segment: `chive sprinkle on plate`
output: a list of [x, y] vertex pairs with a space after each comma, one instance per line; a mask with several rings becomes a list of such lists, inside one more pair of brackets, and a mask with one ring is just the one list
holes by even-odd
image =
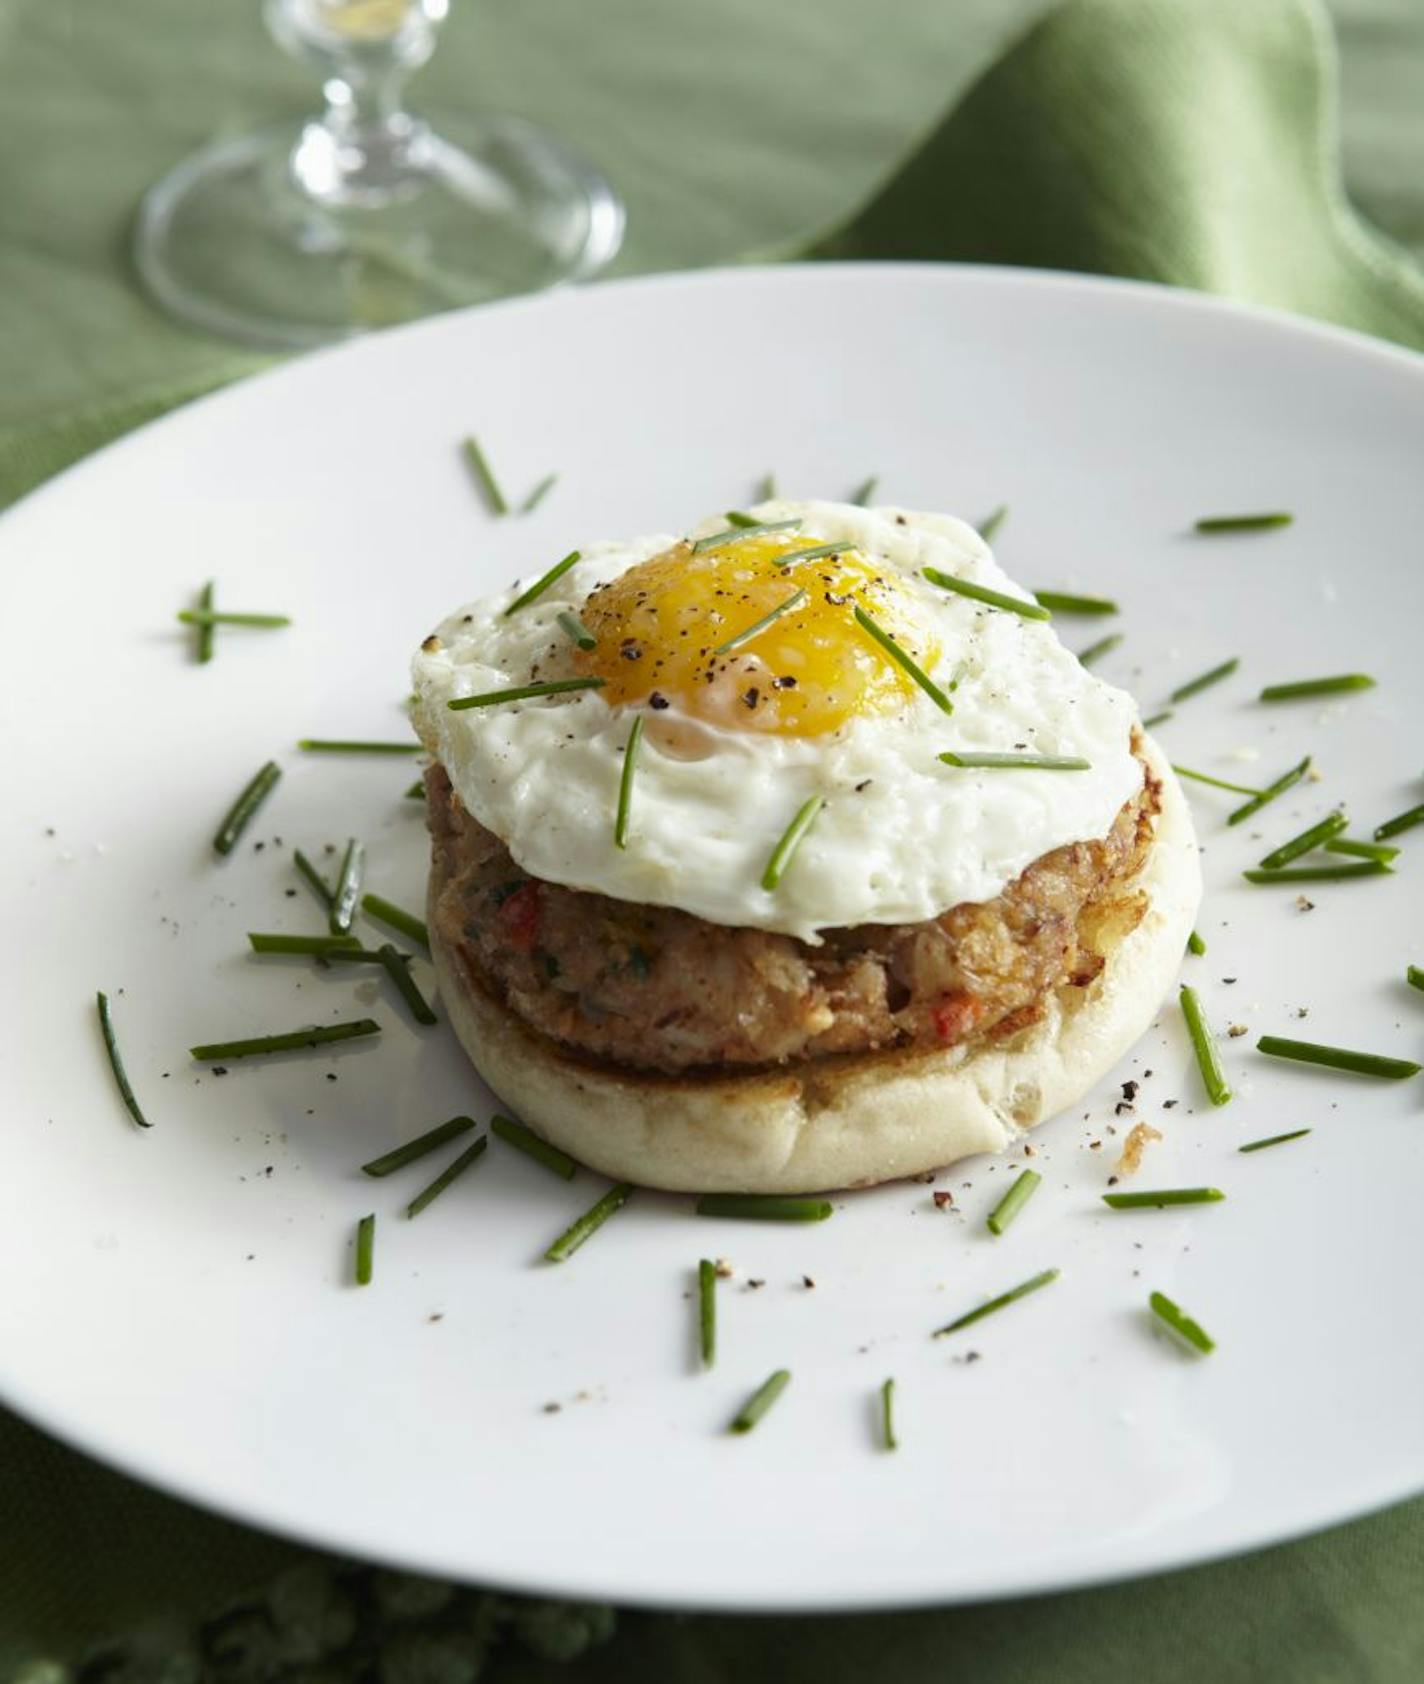
[[1309, 770], [1312, 762], [1309, 754], [1263, 790], [1254, 793], [1251, 800], [1229, 814], [1227, 819], [1228, 825], [1235, 825], [1252, 816], [1263, 807], [1299, 782]]
[[497, 517], [506, 516], [509, 511], [509, 505], [478, 439], [472, 435], [463, 439], [462, 448], [466, 461], [491, 513]]
[[329, 913], [329, 930], [335, 936], [349, 933], [359, 899], [364, 868], [364, 846], [355, 838], [350, 838], [345, 849]]
[[491, 1119], [490, 1128], [492, 1133], [553, 1173], [567, 1181], [573, 1179], [577, 1169], [576, 1160], [535, 1134], [521, 1123], [505, 1115], [496, 1113]]
[[1205, 1089], [1212, 1105], [1219, 1106], [1228, 1103], [1233, 1096], [1221, 1064], [1218, 1049], [1195, 990], [1189, 985], [1181, 985], [1179, 999]]
[[1051, 620], [1051, 611], [1041, 603], [1008, 595], [970, 581], [958, 578], [931, 566], [922, 568], [923, 576], [931, 583], [943, 589], [998, 609], [1014, 613], [1025, 619], [1037, 621]]
[[777, 479], [775, 473], [769, 471], [763, 475], [754, 493], [754, 500], [761, 502], [770, 501], [777, 497], [778, 493]]
[[274, 955], [324, 956], [335, 950], [352, 950], [360, 948], [356, 937], [349, 935], [306, 935], [254, 932], [248, 932], [247, 937], [252, 953]]
[[1103, 1203], [1116, 1210], [1157, 1209], [1220, 1202], [1225, 1199], [1225, 1194], [1215, 1187], [1193, 1187], [1102, 1194]]
[[426, 793], [423, 780], [417, 779], [404, 793], [404, 799], [424, 801]]
[[556, 484], [560, 476], [557, 472], [549, 472], [533, 488], [520, 506], [520, 514], [532, 513], [542, 502]]
[[545, 593], [552, 585], [581, 560], [581, 551], [573, 550], [552, 566], [510, 604], [503, 612], [503, 617], [507, 618], [532, 603]]
[[1326, 1045], [1267, 1035], [1257, 1039], [1257, 1050], [1266, 1055], [1353, 1073], [1394, 1080], [1413, 1078], [1422, 1068], [1418, 1063], [1388, 1056], [1363, 1053]]
[[423, 946], [428, 952], [430, 948], [429, 932], [425, 922], [376, 894], [368, 892], [361, 897], [361, 909], [367, 918], [384, 924]]
[[1272, 1136], [1261, 1138], [1238, 1146], [1238, 1153], [1252, 1153], [1302, 1138], [1312, 1132], [1310, 1127], [1306, 1127]]
[[471, 1145], [450, 1163], [442, 1172], [407, 1205], [405, 1212], [407, 1219], [412, 1219], [422, 1211], [460, 1176], [481, 1158], [487, 1147], [488, 1135], [480, 1135]]
[[1413, 988], [1424, 991], [1424, 968], [1409, 963], [1406, 970], [1406, 982]]
[[866, 506], [874, 495], [879, 483], [879, 474], [872, 474], [864, 480], [851, 496], [850, 501], [853, 505]]
[[717, 1276], [715, 1262], [703, 1258], [698, 1265], [699, 1342], [700, 1358], [704, 1368], [710, 1368], [714, 1365], [716, 1350], [716, 1286]]
[[295, 1031], [194, 1046], [189, 1049], [192, 1058], [203, 1063], [285, 1051], [312, 1048], [380, 1033], [380, 1025], [373, 1019], [363, 1018], [329, 1025], [307, 1027]]
[[1008, 516], [1009, 510], [1007, 505], [1001, 504], [992, 511], [979, 525], [977, 529], [980, 537], [987, 543], [991, 542], [994, 535]]
[[1424, 822], [1424, 803], [1402, 813], [1376, 827], [1373, 833], [1375, 841], [1380, 842], [1402, 833]]
[[801, 524], [800, 518], [777, 522], [757, 522], [744, 526], [733, 525], [727, 529], [695, 540], [692, 544], [692, 554], [704, 554], [727, 546], [741, 539], [756, 537], [799, 528]]
[[[211, 619], [202, 618], [196, 623], [195, 660], [202, 665], [210, 662], [213, 656], [215, 643], [214, 625]], [[197, 607], [201, 615], [210, 614], [214, 607], [215, 597], [215, 581], [208, 580], [199, 593]]]
[[213, 839], [213, 848], [220, 855], [225, 856], [231, 852], [249, 823], [281, 777], [281, 770], [275, 761], [269, 761], [264, 764], [243, 789], [223, 818]]
[[700, 1216], [758, 1220], [800, 1222], [818, 1222], [829, 1218], [834, 1210], [829, 1200], [789, 1196], [725, 1193], [709, 1193], [699, 1197], [694, 1210]]
[[1167, 709], [1156, 713], [1142, 721], [1143, 729], [1148, 730], [1174, 717], [1173, 710]]
[[1377, 680], [1365, 674], [1346, 674], [1328, 677], [1271, 685], [1261, 689], [1259, 699], [1264, 702], [1286, 701], [1367, 689], [1375, 686]]
[[360, 1219], [357, 1227], [354, 1270], [356, 1284], [362, 1286], [370, 1284], [373, 1274], [376, 1217], [373, 1212]]
[[1039, 1186], [1042, 1178], [1037, 1172], [1031, 1169], [1023, 1169], [988, 1216], [986, 1223], [988, 1230], [997, 1237], [1001, 1236], [1022, 1210]]
[[1206, 942], [1194, 928], [1188, 936], [1187, 945], [1188, 951], [1196, 956], [1204, 956], [1207, 950]]
[[1274, 869], [1246, 869], [1242, 874], [1245, 879], [1256, 884], [1273, 885], [1353, 879], [1393, 874], [1393, 869], [1386, 861], [1370, 860], [1341, 865], [1293, 866]]
[[1401, 849], [1394, 847], [1347, 838], [1336, 837], [1326, 842], [1323, 847], [1326, 852], [1355, 857], [1389, 864], [1399, 857]]
[[1056, 613], [1084, 615], [1107, 615], [1117, 613], [1119, 609], [1116, 600], [1050, 590], [1036, 590], [1032, 593], [1040, 605]]
[[935, 1330], [932, 1337], [939, 1337], [947, 1335], [973, 1324], [1051, 1283], [1059, 1278], [1060, 1270], [1056, 1267], [1045, 1270], [950, 1322]]
[[1278, 847], [1261, 859], [1259, 865], [1262, 870], [1274, 870], [1285, 866], [1295, 859], [1325, 844], [1348, 826], [1348, 817], [1342, 812], [1336, 811]]
[[1091, 769], [1091, 762], [1080, 757], [1010, 753], [955, 751], [943, 751], [937, 756], [940, 761], [952, 767], [967, 769], [1030, 769], [1056, 771], [1078, 771]]
[[760, 618], [713, 649], [713, 655], [727, 654], [755, 638], [782, 616], [800, 606], [806, 600], [807, 594], [805, 588], [799, 588], [782, 602]]
[[1177, 776], [1230, 792], [1249, 795], [1255, 797], [1264, 793], [1249, 786], [1244, 786], [1174, 763], [1171, 767]]
[[769, 859], [761, 880], [761, 887], [769, 893], [777, 888], [805, 836], [826, 804], [825, 797], [811, 796], [801, 807], [778, 842]]
[[1286, 527], [1292, 524], [1293, 516], [1286, 512], [1266, 512], [1260, 513], [1203, 517], [1196, 520], [1195, 529], [1199, 534], [1210, 534], [1266, 530]]
[[896, 1434], [894, 1409], [895, 1399], [895, 1379], [889, 1376], [882, 1384], [880, 1391], [880, 1416], [882, 1445], [885, 1450], [892, 1451], [898, 1449], [898, 1439]]
[[552, 1262], [564, 1262], [577, 1250], [618, 1210], [626, 1203], [633, 1190], [631, 1184], [619, 1183], [613, 1187], [571, 1225], [544, 1253], [545, 1260]]
[[152, 1126], [144, 1115], [130, 1083], [118, 1045], [108, 998], [105, 992], [99, 990], [96, 995], [97, 1012], [106, 1053], [120, 1096], [131, 1118], [138, 1127], [146, 1129]]
[[744, 529], [756, 527], [761, 524], [755, 515], [736, 509], [725, 511], [725, 518], [729, 526]]
[[342, 740], [305, 738], [298, 740], [297, 746], [302, 752], [313, 753], [398, 755], [417, 754], [423, 752], [423, 745], [418, 741]]
[[1171, 692], [1169, 699], [1175, 703], [1182, 702], [1232, 675], [1238, 668], [1240, 663], [1239, 658], [1234, 657], [1226, 661], [1178, 687]]
[[1158, 1291], [1153, 1291], [1149, 1298], [1150, 1310], [1181, 1339], [1202, 1354], [1208, 1354], [1215, 1349], [1215, 1342], [1198, 1323], [1184, 1312], [1170, 1299]]
[[1081, 651], [1077, 658], [1082, 666], [1089, 667], [1120, 645], [1124, 640], [1124, 634], [1116, 633], [1104, 637]]
[[405, 1167], [475, 1127], [474, 1119], [468, 1116], [456, 1116], [421, 1135], [383, 1154], [361, 1166], [362, 1173], [372, 1178], [383, 1178]]
[[289, 616], [270, 613], [236, 612], [218, 611], [206, 608], [179, 611], [176, 617], [182, 624], [203, 628], [220, 625], [245, 627], [261, 629], [277, 629], [290, 626], [292, 622]]
[[448, 710], [457, 711], [555, 695], [602, 688], [605, 682], [601, 677], [591, 676], [541, 682], [451, 699], [447, 703]]
[[854, 616], [857, 623], [926, 694], [946, 714], [953, 713], [953, 705], [948, 696], [920, 666], [906, 650], [858, 604], [854, 608]]
[[728, 1431], [734, 1434], [744, 1434], [751, 1431], [774, 1404], [791, 1380], [790, 1370], [782, 1369], [774, 1372], [743, 1406], [731, 1422]]
[[377, 951], [377, 957], [416, 1022], [424, 1027], [433, 1025], [439, 1020], [410, 975], [408, 957], [402, 954], [391, 944], [385, 943]]
[[559, 612], [556, 618], [559, 626], [572, 643], [582, 650], [590, 651], [597, 647], [597, 640], [574, 612], [566, 610]]
[[313, 890], [324, 909], [329, 911], [334, 901], [332, 890], [308, 857], [299, 849], [294, 849], [293, 860], [295, 868]]
[[617, 848], [626, 850], [629, 831], [634, 777], [644, 728], [644, 716], [639, 712], [634, 717], [626, 743], [620, 779], [614, 830], [614, 841]]

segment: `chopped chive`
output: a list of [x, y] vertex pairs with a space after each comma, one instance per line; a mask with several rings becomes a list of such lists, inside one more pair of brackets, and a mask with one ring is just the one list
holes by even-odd
[[777, 482], [776, 475], [772, 472], [767, 472], [762, 478], [754, 495], [754, 500], [760, 502], [773, 500], [777, 495]]
[[1373, 833], [1375, 841], [1383, 841], [1414, 827], [1424, 822], [1424, 803], [1402, 813], [1376, 827]]
[[144, 1115], [130, 1083], [117, 1043], [108, 997], [103, 991], [97, 991], [96, 998], [98, 1016], [108, 1060], [121, 1098], [131, 1118], [137, 1126], [146, 1129], [152, 1126]]
[[1264, 702], [1283, 701], [1367, 689], [1375, 686], [1377, 680], [1365, 674], [1346, 674], [1310, 680], [1273, 685], [1262, 688], [1259, 699]]
[[1142, 721], [1143, 729], [1151, 729], [1157, 725], [1165, 722], [1174, 716], [1173, 710], [1168, 709], [1159, 712]]
[[840, 554], [854, 546], [841, 541], [818, 545], [785, 553], [773, 559], [777, 568], [786, 569], [794, 565]]
[[1206, 954], [1207, 948], [1205, 941], [1194, 928], [1189, 935], [1187, 943], [1188, 950], [1195, 956], [1202, 956]]
[[360, 1219], [357, 1228], [354, 1271], [356, 1284], [363, 1286], [371, 1282], [373, 1275], [374, 1247], [376, 1220], [375, 1213], [371, 1213]]
[[579, 648], [586, 651], [594, 649], [597, 645], [597, 640], [573, 611], [561, 611], [557, 616], [557, 623], [571, 641]]
[[332, 890], [307, 856], [299, 849], [294, 849], [293, 858], [295, 867], [308, 883], [325, 909], [330, 910], [334, 901]]
[[826, 804], [824, 797], [812, 796], [802, 805], [774, 849], [761, 879], [761, 887], [769, 892], [776, 889], [793, 858], [802, 840]]
[[940, 1337], [952, 1333], [970, 1325], [1053, 1282], [1059, 1278], [1060, 1270], [1055, 1267], [1043, 1271], [1004, 1293], [983, 1303], [970, 1311], [934, 1331], [932, 1337]]
[[1327, 842], [1348, 826], [1348, 817], [1342, 812], [1336, 811], [1266, 855], [1259, 862], [1260, 868], [1267, 870], [1278, 869]]
[[425, 787], [422, 779], [417, 779], [404, 793], [404, 799], [424, 801], [425, 797]]
[[611, 1188], [587, 1211], [576, 1220], [544, 1253], [545, 1260], [552, 1262], [564, 1262], [578, 1249], [605, 1223], [607, 1219], [625, 1204], [633, 1190], [630, 1183], [619, 1183]]
[[744, 1434], [751, 1431], [768, 1411], [789, 1383], [791, 1378], [790, 1370], [781, 1369], [774, 1372], [743, 1406], [731, 1422], [728, 1430], [735, 1434]]
[[209, 1062], [283, 1051], [310, 1048], [380, 1033], [380, 1025], [369, 1017], [325, 1026], [315, 1026], [295, 1031], [216, 1043], [203, 1044], [189, 1048], [191, 1057], [198, 1061]]
[[1216, 1043], [1201, 1007], [1196, 991], [1189, 985], [1182, 985], [1179, 996], [1180, 1003], [1194, 1050], [1204, 1086], [1211, 1103], [1215, 1106], [1225, 1105], [1233, 1096], [1222, 1067]]
[[1158, 1209], [1223, 1201], [1226, 1195], [1214, 1187], [1196, 1187], [1102, 1194], [1103, 1202], [1115, 1209]]
[[1293, 520], [1293, 515], [1285, 512], [1269, 512], [1267, 513], [1203, 517], [1195, 521], [1195, 530], [1199, 533], [1206, 534], [1273, 529], [1289, 526]]
[[371, 1177], [382, 1178], [400, 1170], [475, 1127], [474, 1119], [467, 1116], [457, 1116], [396, 1148], [362, 1165], [361, 1172]]
[[[198, 663], [205, 664], [211, 661], [214, 652], [215, 638], [213, 623], [209, 619], [198, 622], [195, 644], [195, 656]], [[200, 612], [207, 613], [212, 611], [215, 599], [215, 582], [210, 580], [203, 586], [198, 598], [198, 608]]]
[[952, 767], [968, 769], [1001, 769], [1012, 768], [1063, 771], [1089, 770], [1092, 766], [1087, 759], [1076, 757], [1014, 753], [965, 752], [943, 751], [938, 756], [939, 760]]
[[280, 778], [281, 772], [276, 762], [268, 761], [254, 775], [238, 796], [224, 817], [213, 839], [213, 848], [219, 854], [225, 856], [230, 853], [245, 829]]
[[884, 1450], [891, 1451], [898, 1449], [898, 1441], [895, 1430], [894, 1416], [895, 1382], [894, 1377], [889, 1377], [882, 1384], [880, 1390], [882, 1442]]
[[379, 950], [362, 947], [353, 943], [350, 947], [335, 945], [321, 956], [329, 963], [347, 963], [385, 965]]
[[1077, 658], [1082, 666], [1088, 667], [1120, 645], [1124, 640], [1124, 634], [1115, 633], [1098, 640], [1080, 652]]
[[575, 1159], [535, 1134], [518, 1121], [502, 1114], [494, 1114], [490, 1124], [491, 1131], [504, 1141], [565, 1180], [573, 1180], [577, 1167]]
[[471, 435], [463, 440], [462, 448], [468, 464], [492, 514], [499, 518], [508, 514], [509, 506], [478, 439]]
[[1153, 1291], [1148, 1299], [1152, 1312], [1181, 1338], [1203, 1354], [1208, 1354], [1215, 1349], [1215, 1342], [1195, 1320], [1188, 1316], [1170, 1299], [1158, 1291]]
[[581, 559], [581, 551], [573, 550], [550, 568], [503, 611], [503, 617], [509, 617], [539, 598], [545, 591]]
[[807, 593], [804, 588], [799, 588], [781, 603], [753, 623], [714, 648], [713, 655], [729, 653], [752, 640], [781, 617], [800, 605], [806, 599]]
[[417, 741], [337, 740], [308, 738], [298, 740], [297, 746], [302, 752], [317, 753], [398, 755], [417, 754], [423, 752], [423, 744]]
[[953, 706], [948, 696], [928, 675], [900, 644], [873, 619], [858, 603], [854, 608], [854, 616], [857, 622], [932, 700], [946, 714], [953, 713]]
[[1351, 839], [1337, 837], [1325, 843], [1325, 851], [1389, 864], [1398, 857], [1401, 852], [1399, 848]]
[[1038, 621], [1051, 620], [1051, 611], [1039, 603], [1011, 596], [943, 572], [936, 568], [927, 566], [922, 569], [923, 577], [936, 586], [990, 606], [1017, 614], [1022, 618]]
[[776, 1221], [811, 1222], [823, 1221], [832, 1215], [833, 1207], [829, 1200], [786, 1196], [727, 1193], [711, 1193], [700, 1196], [695, 1207], [696, 1214], [703, 1216]]
[[368, 892], [362, 896], [361, 909], [368, 918], [384, 924], [423, 946], [428, 952], [430, 948], [429, 932], [425, 922], [376, 894]]
[[756, 516], [739, 510], [729, 510], [724, 514], [729, 526], [745, 529], [755, 527], [761, 524]]
[[452, 712], [547, 696], [603, 688], [605, 681], [598, 677], [585, 677], [537, 683], [448, 700], [447, 706]]
[[1173, 690], [1169, 699], [1175, 703], [1181, 702], [1232, 675], [1238, 668], [1240, 663], [1239, 658], [1231, 658]]
[[853, 505], [866, 506], [875, 493], [879, 482], [879, 474], [871, 474], [855, 491], [849, 500]]
[[644, 716], [640, 713], [635, 715], [626, 744], [621, 772], [614, 831], [615, 847], [626, 850], [629, 830], [634, 776], [643, 732]]
[[364, 847], [356, 838], [350, 838], [341, 863], [329, 913], [329, 928], [332, 934], [340, 935], [349, 933], [359, 898], [364, 867]]
[[993, 536], [1006, 519], [1009, 511], [1007, 505], [1001, 504], [992, 511], [979, 525], [977, 529], [980, 537], [987, 543], [991, 542]]
[[768, 523], [755, 523], [741, 527], [734, 526], [696, 540], [692, 544], [692, 554], [703, 554], [722, 548], [742, 539], [797, 529], [801, 524], [800, 518]]
[[1393, 874], [1392, 867], [1386, 862], [1372, 860], [1343, 865], [1320, 865], [1267, 870], [1249, 869], [1241, 873], [1245, 879], [1256, 884], [1285, 884], [1312, 881], [1342, 880]]
[[1406, 970], [1406, 982], [1415, 989], [1424, 990], [1424, 968], [1409, 963]]
[[239, 612], [221, 612], [206, 608], [178, 611], [177, 618], [181, 623], [204, 629], [219, 625], [228, 625], [266, 629], [274, 629], [291, 626], [291, 617], [275, 614]]
[[1038, 1173], [1031, 1169], [1023, 1169], [990, 1213], [986, 1222], [987, 1229], [997, 1237], [1001, 1236], [1018, 1215], [1037, 1189], [1042, 1179]]
[[1313, 1132], [1307, 1127], [1280, 1134], [1255, 1140], [1237, 1147], [1239, 1153], [1251, 1153], [1301, 1138]]
[[542, 502], [556, 484], [560, 476], [557, 472], [551, 472], [538, 481], [520, 506], [520, 514], [532, 513]]
[[487, 1135], [480, 1135], [471, 1145], [456, 1158], [424, 1189], [407, 1205], [405, 1212], [407, 1219], [414, 1218], [481, 1157], [487, 1146]]
[[1046, 590], [1035, 590], [1033, 594], [1039, 604], [1053, 612], [1084, 615], [1106, 615], [1118, 612], [1118, 603], [1110, 599]]
[[378, 956], [387, 974], [402, 997], [415, 1021], [424, 1026], [434, 1025], [438, 1020], [437, 1016], [416, 985], [409, 972], [409, 960], [388, 942], [378, 949]]
[[1173, 763], [1172, 769], [1178, 776], [1231, 792], [1253, 796], [1259, 796], [1262, 792], [1249, 786], [1243, 786]]
[[252, 952], [264, 954], [323, 956], [336, 949], [354, 949], [360, 947], [356, 937], [349, 935], [297, 935], [248, 932], [248, 938]]
[[698, 1266], [699, 1318], [699, 1340], [701, 1361], [704, 1368], [711, 1368], [715, 1362], [716, 1342], [716, 1285], [717, 1277], [715, 1264], [711, 1260], [701, 1259]]
[[1257, 1039], [1257, 1050], [1266, 1055], [1366, 1075], [1395, 1080], [1412, 1078], [1421, 1068], [1418, 1063], [1387, 1056], [1362, 1053], [1330, 1046], [1267, 1035]]
[[1311, 756], [1307, 756], [1263, 790], [1254, 794], [1252, 799], [1228, 815], [1227, 824], [1234, 825], [1252, 816], [1268, 803], [1300, 781], [1311, 766]]

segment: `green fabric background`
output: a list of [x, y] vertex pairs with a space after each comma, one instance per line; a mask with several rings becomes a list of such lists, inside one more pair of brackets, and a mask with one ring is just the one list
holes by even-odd
[[[425, 104], [498, 103], [553, 125], [596, 157], [627, 197], [630, 219], [621, 273], [792, 254], [988, 259], [1149, 276], [1316, 314], [1424, 348], [1424, 284], [1399, 247], [1424, 251], [1424, 6], [1417, 0], [1335, 0], [1343, 53], [1344, 171], [1353, 201], [1399, 243], [1379, 240], [1340, 195], [1332, 45], [1308, 0], [1077, 0], [991, 62], [1046, 10], [1042, 0], [803, 0], [799, 5], [720, 0], [675, 7], [649, 0], [457, 0], [444, 44], [418, 89]], [[375, 1673], [389, 1684], [472, 1684], [477, 1672], [503, 1680], [667, 1678], [690, 1682], [879, 1676], [914, 1682], [970, 1671], [988, 1684], [1044, 1678], [1403, 1680], [1424, 1677], [1424, 1501], [1249, 1559], [1108, 1590], [954, 1611], [811, 1621], [624, 1615], [617, 1638], [564, 1667], [607, 1631], [587, 1612], [473, 1597], [322, 1565], [299, 1550], [208, 1518], [95, 1467], [0, 1411], [0, 1680], [26, 1660], [73, 1659], [97, 1639], [148, 1626], [82, 1677], [283, 1679], [319, 1684]], [[261, 363], [158, 317], [133, 287], [124, 248], [142, 187], [206, 137], [305, 107], [310, 87], [264, 40], [256, 5], [232, 0], [0, 0], [0, 501], [170, 405]], [[196, 1640], [195, 1623], [252, 1586], [255, 1600]]]

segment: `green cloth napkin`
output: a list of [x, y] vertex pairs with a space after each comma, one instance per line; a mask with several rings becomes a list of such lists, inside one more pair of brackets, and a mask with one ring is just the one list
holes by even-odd
[[[823, 0], [814, 26], [752, 0], [709, 0], [675, 40], [653, 28], [642, 0], [604, 0], [606, 17], [641, 26], [637, 36], [591, 25], [583, 0], [487, 9], [492, 58], [520, 73], [566, 26], [588, 74], [529, 110], [587, 137], [633, 204], [627, 268], [671, 266], [753, 253], [980, 259], [1150, 277], [1295, 309], [1424, 348], [1424, 283], [1403, 255], [1358, 220], [1341, 191], [1334, 48], [1321, 14], [1306, 0], [1070, 0], [1011, 47], [948, 114], [937, 114], [1010, 25], [1041, 16], [1040, 0], [885, 1]], [[704, 1681], [885, 1676], [910, 1684], [964, 1669], [991, 1684], [1124, 1673], [1143, 1680], [1405, 1680], [1424, 1676], [1424, 1503], [1414, 1502], [1300, 1544], [1132, 1586], [969, 1609], [814, 1621], [625, 1615], [615, 1641], [602, 1611], [492, 1596], [339, 1564], [202, 1514], [98, 1467], [0, 1412], [0, 1679], [56, 1684], [89, 1646], [108, 1639], [77, 1671], [83, 1684], [192, 1684], [203, 1675], [234, 1684], [334, 1684], [373, 1676], [388, 1684], [650, 1678]], [[102, 442], [262, 361], [162, 321], [129, 286], [118, 255], [134, 192], [200, 137], [214, 86], [213, 124], [233, 128], [302, 89], [257, 37], [250, 8], [185, 8], [179, 0], [59, 0], [16, 14], [16, 32], [0, 45], [0, 329], [0, 500], [9, 499]], [[1424, 240], [1424, 98], [1416, 116], [1393, 77], [1424, 66], [1424, 20], [1407, 0], [1338, 0], [1374, 80], [1353, 91], [1369, 118], [1387, 89], [1398, 118], [1384, 137], [1366, 121], [1353, 143], [1377, 206], [1405, 238]], [[146, 87], [150, 114], [107, 174], [98, 156], [117, 113], [129, 121]], [[763, 98], [794, 108], [794, 135], [767, 116]], [[446, 48], [450, 89], [470, 67]], [[915, 129], [924, 138], [891, 170]], [[23, 73], [5, 80], [12, 47]]]

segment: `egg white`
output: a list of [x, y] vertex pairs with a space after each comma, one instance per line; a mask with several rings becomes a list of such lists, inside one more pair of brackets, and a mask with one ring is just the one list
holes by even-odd
[[[673, 545], [671, 534], [596, 546], [534, 603], [505, 619], [518, 587], [459, 608], [415, 657], [413, 717], [423, 741], [445, 766], [466, 809], [504, 842], [521, 868], [542, 879], [628, 901], [674, 907], [726, 926], [756, 927], [815, 941], [827, 927], [926, 921], [959, 903], [989, 901], [1039, 856], [1066, 843], [1102, 837], [1143, 779], [1129, 742], [1137, 711], [1131, 697], [1087, 672], [1047, 625], [933, 587], [918, 572], [927, 565], [1002, 592], [1028, 595], [1002, 572], [974, 528], [951, 516], [777, 499], [753, 511], [766, 522], [799, 517], [808, 543], [844, 541], [896, 577], [904, 607], [940, 645], [937, 681], [959, 680], [949, 717], [917, 688], [896, 712], [855, 718], [828, 736], [798, 737], [697, 726], [710, 752], [700, 759], [674, 759], [645, 738], [636, 768], [627, 848], [612, 843], [624, 749], [635, 709], [609, 707], [595, 690], [459, 712], [447, 708], [453, 698], [528, 683], [533, 662], [550, 678], [549, 646], [565, 642], [556, 615], [579, 610], [592, 589]], [[1072, 755], [1089, 759], [1090, 771], [954, 770], [936, 758], [945, 749]], [[775, 891], [760, 887], [767, 861], [797, 809], [814, 794], [827, 802]], [[720, 530], [713, 518], [692, 535]]]

